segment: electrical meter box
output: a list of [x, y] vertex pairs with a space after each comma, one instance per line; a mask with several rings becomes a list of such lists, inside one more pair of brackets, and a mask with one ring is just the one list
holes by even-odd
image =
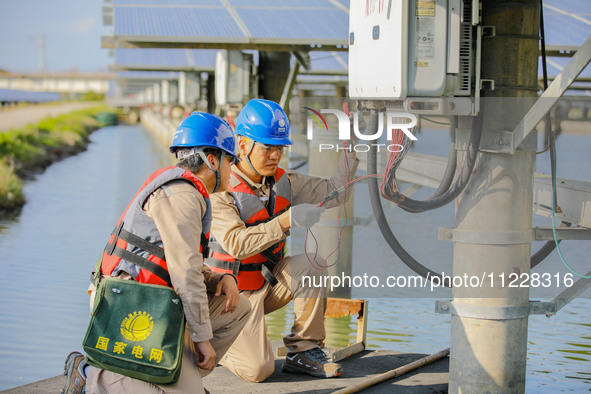
[[215, 85], [216, 105], [222, 105], [241, 104], [249, 100], [251, 95], [253, 56], [252, 54], [243, 53], [237, 50], [221, 50], [217, 52], [215, 70]]
[[473, 69], [472, 32], [472, 0], [350, 0], [349, 50], [349, 96], [354, 99], [381, 100], [399, 100], [414, 96], [420, 97], [470, 96], [472, 92], [471, 85]]

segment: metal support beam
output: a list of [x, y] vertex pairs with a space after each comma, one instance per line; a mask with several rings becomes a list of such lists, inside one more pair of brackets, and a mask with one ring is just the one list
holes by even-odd
[[240, 50], [254, 50], [271, 52], [276, 51], [301, 51], [305, 52], [314, 51], [333, 51], [344, 52], [348, 51], [347, 40], [330, 40], [323, 43], [315, 44], [291, 44], [268, 42], [251, 42], [246, 39], [241, 41], [237, 40], [233, 42], [221, 42], [200, 40], [180, 42], [174, 41], [141, 40], [136, 37], [120, 36], [101, 36], [101, 47], [104, 49], [127, 48], [175, 48], [198, 49], [217, 49]]
[[291, 97], [291, 93], [293, 89], [300, 67], [300, 62], [296, 56], [296, 60], [292, 66], [288, 75], [282, 95], [279, 103], [289, 117], [289, 101]]
[[518, 147], [521, 143], [543, 118], [588, 64], [591, 60], [591, 36], [589, 36], [585, 42], [579, 49], [562, 71], [554, 80], [545, 92], [541, 96], [517, 126], [513, 129], [514, 138], [514, 142], [513, 146]]
[[[556, 231], [557, 238], [560, 240], [591, 240], [591, 230], [582, 228], [557, 228]], [[554, 240], [554, 232], [552, 227], [538, 227], [534, 229], [535, 235], [535, 240]]]
[[[555, 305], [555, 310], [546, 313], [547, 318], [552, 316], [575, 298], [591, 287], [591, 279], [579, 278], [573, 285], [562, 292], [551, 301], [551, 304]], [[588, 277], [591, 276], [591, 271], [587, 272], [589, 273], [583, 275]]]

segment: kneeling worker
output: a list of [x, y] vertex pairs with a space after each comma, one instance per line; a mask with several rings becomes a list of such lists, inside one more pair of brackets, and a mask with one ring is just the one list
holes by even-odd
[[[106, 247], [99, 269], [102, 275], [173, 287], [181, 300], [186, 321], [180, 377], [174, 386], [161, 386], [94, 367], [89, 369], [85, 388], [87, 393], [163, 393], [167, 392], [194, 393], [204, 392], [202, 377], [211, 371], [233, 342], [246, 323], [251, 309], [248, 299], [240, 294], [237, 288], [237, 279], [232, 275], [211, 272], [203, 262], [202, 252], [208, 248], [209, 229], [211, 224], [211, 211], [209, 193], [226, 191], [232, 164], [240, 161], [235, 152], [234, 135], [229, 125], [216, 115], [194, 112], [179, 125], [170, 148], [179, 161], [177, 165], [158, 170], [147, 179], [121, 217], [118, 226], [126, 230], [111, 237], [107, 246], [117, 242], [117, 235], [123, 240], [128, 231], [141, 239], [126, 249]], [[85, 377], [79, 366], [84, 363], [82, 354], [72, 353], [67, 359], [66, 370], [69, 376], [64, 392], [82, 392]], [[157, 246], [165, 259], [156, 258], [159, 252], [141, 250], [142, 239]], [[134, 263], [139, 258], [160, 266], [150, 270]], [[161, 277], [162, 268], [170, 279], [168, 284]]]
[[[213, 221], [211, 230], [210, 257], [205, 260], [214, 272], [232, 273], [238, 277], [238, 287], [252, 304], [252, 312], [244, 329], [220, 363], [233, 371], [236, 375], [249, 382], [262, 382], [274, 372], [274, 358], [271, 344], [268, 339], [264, 316], [294, 300], [295, 321], [290, 334], [283, 339], [288, 352], [282, 369], [288, 372], [305, 373], [316, 377], [329, 378], [339, 376], [343, 371], [339, 364], [329, 362], [322, 348], [325, 337], [324, 316], [326, 305], [326, 289], [303, 286], [302, 277], [322, 275], [305, 254], [289, 257], [283, 255], [285, 241], [292, 225], [308, 228], [318, 221], [324, 208], [317, 207], [330, 193], [354, 177], [358, 164], [355, 152], [345, 152], [331, 179], [324, 179], [281, 169], [278, 164], [287, 146], [292, 144], [289, 135], [289, 121], [285, 113], [277, 103], [267, 100], [255, 99], [248, 102], [237, 117], [235, 134], [240, 136], [238, 144], [241, 161], [233, 167], [228, 192], [212, 195]], [[345, 197], [341, 195], [325, 204], [327, 208], [339, 205]]]

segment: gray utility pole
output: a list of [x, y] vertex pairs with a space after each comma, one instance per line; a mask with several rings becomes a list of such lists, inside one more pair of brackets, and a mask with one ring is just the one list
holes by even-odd
[[[522, 393], [525, 389], [529, 292], [529, 288], [508, 288], [509, 274], [530, 273], [533, 174], [537, 136], [533, 132], [513, 153], [507, 146], [512, 139], [507, 135], [519, 122], [530, 108], [537, 93], [537, 73], [539, 38], [539, 0], [482, 0], [482, 23], [483, 29], [481, 74], [483, 79], [494, 82], [485, 85], [482, 102], [484, 114], [483, 133], [475, 171], [458, 202], [453, 233], [454, 247], [454, 276], [473, 275], [486, 280], [482, 288], [466, 285], [453, 288], [453, 303], [455, 311], [451, 319], [451, 348], [449, 382], [449, 393]], [[460, 119], [460, 134], [469, 130], [470, 119]]]

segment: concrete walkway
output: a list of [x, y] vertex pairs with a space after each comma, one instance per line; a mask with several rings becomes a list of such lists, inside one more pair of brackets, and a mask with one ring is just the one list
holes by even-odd
[[[275, 373], [263, 383], [248, 383], [243, 381], [224, 367], [218, 367], [208, 376], [204, 380], [204, 385], [212, 394], [249, 393], [330, 393], [346, 387], [360, 383], [368, 378], [384, 373], [412, 362], [426, 356], [422, 354], [413, 354], [376, 350], [366, 351], [340, 362], [345, 372], [340, 377], [332, 379], [317, 379], [306, 375], [285, 373], [281, 371], [283, 359], [276, 359]], [[444, 358], [395, 378], [363, 390], [368, 393], [427, 394], [438, 393], [447, 393], [449, 364], [447, 356]], [[7, 394], [58, 393], [64, 386], [66, 377], [62, 375], [4, 391]]]
[[14, 128], [21, 128], [30, 123], [36, 123], [45, 118], [67, 113], [86, 108], [97, 106], [103, 104], [98, 102], [67, 102], [69, 103], [57, 104], [49, 104], [33, 105], [17, 108], [0, 110], [0, 132], [7, 131]]

